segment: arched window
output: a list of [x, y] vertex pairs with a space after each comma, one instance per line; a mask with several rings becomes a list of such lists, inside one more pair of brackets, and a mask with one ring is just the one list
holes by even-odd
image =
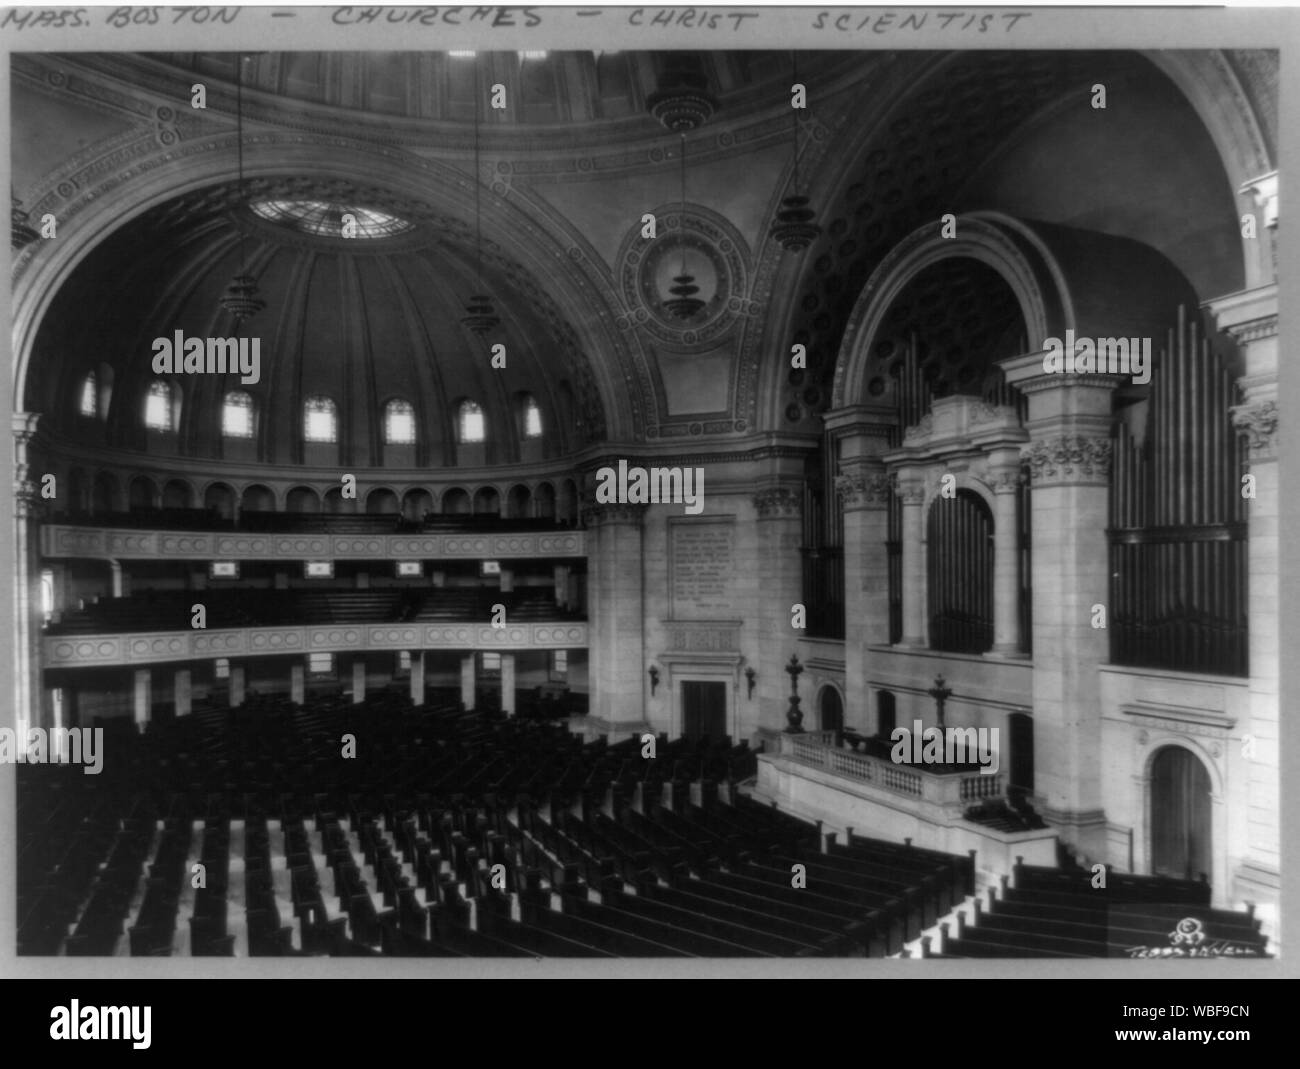
[[309, 442], [319, 442], [332, 443], [337, 441], [337, 420], [335, 404], [330, 398], [316, 396], [307, 398], [304, 404], [304, 439]]
[[414, 444], [416, 439], [415, 417], [414, 408], [410, 402], [399, 399], [389, 401], [385, 406], [384, 415], [384, 436], [386, 444]]
[[526, 394], [523, 401], [523, 438], [528, 439], [540, 438], [543, 432], [541, 414], [540, 409], [534, 397]]
[[145, 415], [145, 423], [147, 428], [160, 431], [172, 431], [175, 427], [172, 398], [173, 392], [171, 385], [162, 381], [154, 381], [150, 386], [146, 400]]
[[244, 391], [231, 391], [225, 394], [222, 413], [222, 433], [224, 437], [241, 438], [254, 438], [254, 406], [252, 397]]
[[96, 374], [92, 370], [83, 381], [80, 399], [80, 415], [94, 418], [98, 413], [98, 386]]
[[475, 443], [485, 441], [486, 434], [484, 414], [482, 408], [474, 402], [467, 400], [461, 403], [458, 410], [458, 438], [461, 443]]

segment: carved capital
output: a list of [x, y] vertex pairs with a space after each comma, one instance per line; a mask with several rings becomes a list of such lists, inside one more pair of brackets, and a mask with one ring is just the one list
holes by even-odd
[[753, 502], [760, 519], [789, 518], [798, 518], [801, 513], [801, 494], [795, 489], [788, 487], [774, 487], [761, 490], [754, 495]]
[[904, 506], [913, 505], [918, 506], [924, 504], [926, 498], [927, 490], [924, 480], [909, 479], [905, 480], [900, 479], [896, 485], [896, 491]]
[[995, 470], [989, 473], [988, 483], [995, 494], [1006, 494], [1015, 493], [1026, 480], [1026, 476], [1019, 468]]
[[41, 508], [41, 499], [38, 486], [32, 480], [20, 477], [14, 480], [15, 518], [26, 518], [38, 515]]
[[883, 507], [887, 504], [889, 495], [894, 492], [892, 481], [888, 474], [878, 473], [856, 473], [837, 476], [835, 483], [836, 492], [844, 509]]
[[1022, 449], [1022, 458], [1029, 467], [1033, 482], [1049, 481], [1056, 483], [1104, 483], [1109, 477], [1112, 455], [1112, 443], [1109, 438], [1078, 435], [1060, 435], [1033, 441]]
[[1277, 406], [1275, 401], [1268, 400], [1232, 406], [1230, 412], [1234, 427], [1246, 436], [1250, 460], [1276, 459]]

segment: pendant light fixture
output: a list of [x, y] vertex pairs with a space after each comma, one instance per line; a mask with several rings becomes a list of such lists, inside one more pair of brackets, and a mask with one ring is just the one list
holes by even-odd
[[[799, 193], [799, 108], [791, 107], [793, 134], [793, 192], [783, 199], [771, 232], [774, 239], [788, 251], [802, 253], [822, 231], [814, 221], [816, 213], [810, 206], [809, 198]], [[792, 50], [792, 87], [798, 84], [797, 57]]]
[[[220, 299], [220, 305], [234, 317], [236, 328], [265, 307], [265, 302], [258, 296], [258, 287], [254, 278], [248, 274], [245, 256], [243, 227], [237, 223], [239, 234], [239, 269]], [[238, 196], [241, 207], [246, 202], [243, 167], [242, 96], [242, 74], [244, 57], [242, 53], [237, 56], [236, 73], [237, 107]]]
[[707, 80], [697, 58], [690, 55], [673, 55], [668, 58], [657, 88], [647, 99], [647, 107], [651, 115], [667, 129], [679, 134], [680, 190], [678, 239], [680, 259], [679, 274], [673, 277], [674, 285], [668, 289], [669, 296], [662, 303], [662, 308], [675, 318], [686, 320], [696, 316], [705, 306], [705, 302], [697, 297], [699, 290], [694, 278], [687, 270], [685, 233], [686, 219], [686, 135], [699, 127], [714, 114], [718, 103], [707, 90]]
[[664, 301], [664, 309], [676, 318], [686, 320], [695, 316], [704, 308], [705, 302], [697, 297], [700, 288], [694, 284], [695, 278], [687, 272], [685, 235], [686, 213], [685, 181], [686, 177], [686, 135], [684, 131], [680, 134], [680, 200], [678, 234], [680, 261], [680, 273], [672, 279], [675, 285], [669, 288], [670, 298]]
[[474, 169], [476, 260], [475, 282], [480, 292], [470, 297], [466, 304], [466, 314], [460, 321], [470, 330], [481, 337], [489, 334], [499, 326], [500, 318], [496, 315], [490, 297], [483, 292], [482, 271], [480, 146], [480, 117], [481, 97], [478, 74], [478, 56], [474, 57], [475, 110], [474, 115]]

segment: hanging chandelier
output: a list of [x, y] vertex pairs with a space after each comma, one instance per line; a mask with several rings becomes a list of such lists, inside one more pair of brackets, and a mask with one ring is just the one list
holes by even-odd
[[[799, 192], [799, 109], [791, 106], [793, 130], [793, 186], [792, 193], [783, 198], [771, 231], [773, 238], [787, 251], [800, 252], [807, 248], [821, 233], [821, 227], [814, 222], [817, 213], [810, 207], [810, 199]], [[798, 84], [797, 61], [792, 51], [792, 86]]]
[[704, 308], [705, 302], [695, 295], [700, 291], [693, 276], [687, 272], [685, 235], [686, 213], [685, 179], [686, 171], [686, 135], [683, 131], [680, 135], [681, 180], [680, 187], [679, 230], [680, 273], [673, 278], [674, 285], [667, 290], [671, 296], [663, 302], [664, 309], [673, 317], [684, 320], [692, 318]]
[[651, 115], [670, 131], [684, 134], [698, 128], [714, 114], [718, 103], [707, 91], [707, 81], [703, 73], [688, 66], [684, 59], [665, 72], [658, 88], [645, 101]]
[[[265, 301], [260, 298], [256, 280], [247, 273], [243, 228], [239, 225], [239, 269], [220, 299], [220, 305], [234, 317], [236, 329], [243, 322], [265, 308]], [[238, 183], [238, 196], [241, 204], [246, 203], [243, 162], [242, 103], [242, 73], [244, 56], [239, 54], [236, 67]]]
[[[476, 262], [475, 276], [478, 289], [483, 290], [482, 263], [480, 140], [480, 117], [481, 97], [478, 75], [478, 61], [475, 57], [474, 167], [473, 178], [475, 198], [475, 214]], [[466, 314], [460, 319], [463, 325], [478, 336], [486, 336], [500, 326], [500, 319], [496, 314], [490, 297], [481, 292], [470, 297], [465, 306]]]

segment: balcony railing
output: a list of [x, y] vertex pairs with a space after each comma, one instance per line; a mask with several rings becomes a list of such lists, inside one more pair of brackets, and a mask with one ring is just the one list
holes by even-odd
[[979, 772], [940, 772], [919, 766], [900, 765], [888, 760], [835, 746], [833, 731], [794, 735], [781, 734], [776, 742], [780, 756], [894, 793], [942, 806], [964, 807], [979, 801], [1002, 796], [1005, 789], [1005, 777], [1001, 772], [986, 774]]

